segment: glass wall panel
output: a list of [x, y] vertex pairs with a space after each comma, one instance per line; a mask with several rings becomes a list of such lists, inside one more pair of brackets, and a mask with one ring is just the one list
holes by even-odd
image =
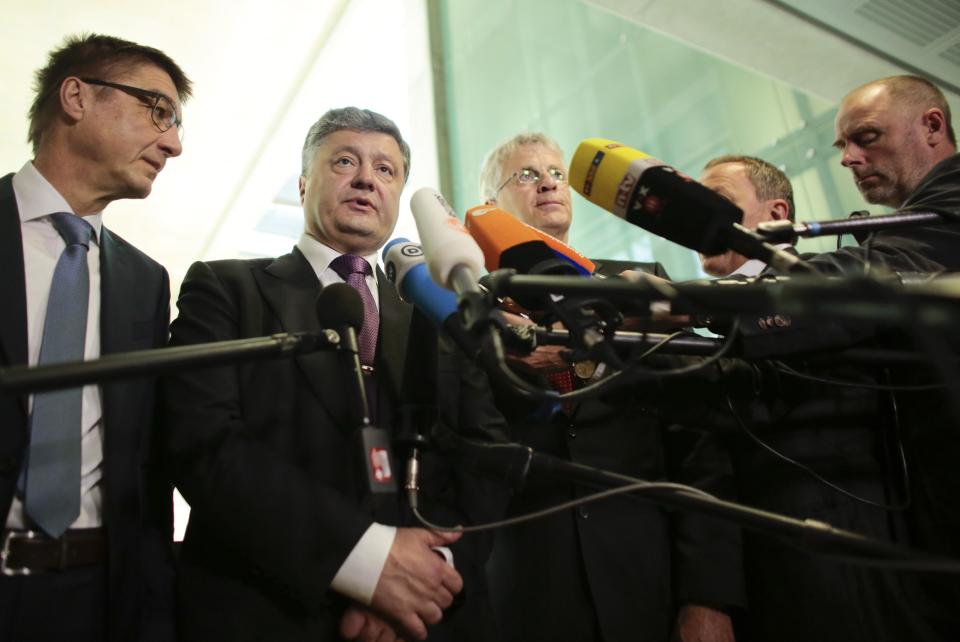
[[[799, 220], [837, 218], [865, 206], [832, 144], [835, 106], [769, 78], [730, 63], [577, 0], [488, 0], [482, 3], [452, 0], [438, 3], [444, 52], [442, 73], [450, 122], [449, 141], [453, 182], [451, 198], [459, 212], [479, 203], [478, 178], [481, 161], [490, 148], [520, 131], [544, 131], [559, 141], [569, 159], [580, 140], [591, 137], [609, 137], [655, 156], [696, 177], [710, 158], [726, 153], [755, 154], [783, 168], [794, 182]], [[696, 254], [619, 220], [575, 195], [571, 245], [589, 256], [615, 259], [660, 260], [676, 280], [701, 276]], [[822, 251], [834, 247], [834, 239], [800, 241], [800, 251]]]

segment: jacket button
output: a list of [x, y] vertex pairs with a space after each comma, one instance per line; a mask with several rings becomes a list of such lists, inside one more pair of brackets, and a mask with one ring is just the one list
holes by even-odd
[[577, 512], [580, 518], [585, 519], [589, 518], [589, 513], [586, 507], [584, 506], [580, 506], [577, 508]]
[[577, 432], [575, 428], [571, 427], [570, 427], [567, 432], [567, 436], [571, 439], [573, 439], [577, 436]]

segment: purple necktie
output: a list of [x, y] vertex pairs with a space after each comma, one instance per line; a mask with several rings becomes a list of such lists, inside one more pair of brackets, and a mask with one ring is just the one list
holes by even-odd
[[372, 367], [374, 361], [379, 324], [379, 312], [370, 290], [366, 282], [366, 276], [372, 274], [372, 269], [368, 261], [361, 257], [349, 254], [345, 254], [338, 257], [331, 262], [330, 266], [345, 282], [358, 291], [364, 306], [363, 325], [358, 337], [361, 363]]

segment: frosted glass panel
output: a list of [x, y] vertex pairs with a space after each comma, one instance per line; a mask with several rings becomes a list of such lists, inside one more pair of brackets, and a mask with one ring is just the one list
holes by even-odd
[[[453, 0], [439, 3], [444, 41], [443, 75], [450, 118], [450, 147], [454, 187], [451, 196], [459, 213], [478, 202], [478, 177], [481, 161], [492, 146], [522, 130], [542, 130], [557, 139], [569, 159], [580, 140], [597, 136], [614, 139], [651, 154], [696, 177], [710, 158], [727, 152], [756, 155], [782, 167], [794, 182], [799, 220], [837, 218], [866, 207], [832, 146], [835, 106], [588, 5], [572, 0], [488, 0], [483, 3]], [[641, 231], [575, 196], [571, 245], [592, 257], [661, 261], [676, 280], [701, 276], [695, 253]], [[835, 245], [833, 240], [800, 242], [800, 251], [822, 251]]]

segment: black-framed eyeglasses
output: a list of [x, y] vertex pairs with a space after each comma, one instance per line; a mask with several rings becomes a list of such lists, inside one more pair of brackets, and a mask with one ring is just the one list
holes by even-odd
[[[501, 184], [495, 193], [495, 197], [512, 181], [516, 179], [519, 184], [525, 185], [538, 184], [542, 178], [541, 172], [533, 168], [525, 167], [515, 172]], [[555, 167], [547, 168], [547, 174], [553, 178], [553, 180], [559, 184], [565, 184], [567, 181], [566, 173], [562, 170]]]
[[82, 82], [89, 84], [103, 86], [119, 90], [141, 100], [151, 108], [151, 117], [154, 123], [161, 132], [165, 132], [176, 125], [179, 138], [183, 139], [183, 127], [181, 118], [174, 107], [172, 100], [160, 92], [147, 90], [122, 84], [90, 78], [80, 78]]

